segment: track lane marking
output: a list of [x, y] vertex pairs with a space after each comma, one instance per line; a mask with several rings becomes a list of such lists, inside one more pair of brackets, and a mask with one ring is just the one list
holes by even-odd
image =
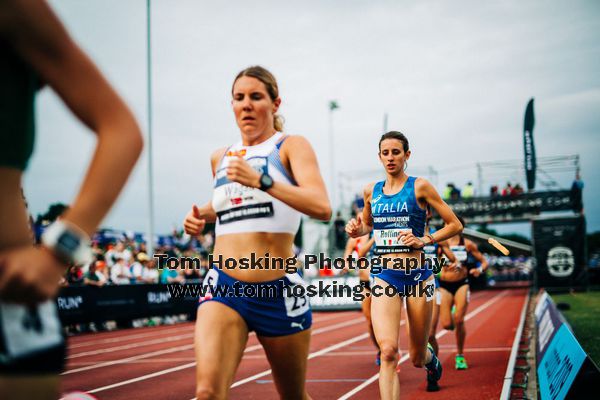
[[[491, 305], [498, 299], [505, 296], [508, 292], [507, 290], [503, 290], [501, 293], [493, 297], [477, 308], [473, 311], [465, 316], [465, 321], [469, 320], [487, 308]], [[364, 383], [351, 390], [337, 399], [339, 400], [345, 400], [349, 398], [380, 378], [378, 373], [367, 379]], [[440, 338], [450, 331], [443, 329], [436, 334], [436, 338]], [[408, 354], [403, 355], [397, 364], [401, 364], [409, 358]]]

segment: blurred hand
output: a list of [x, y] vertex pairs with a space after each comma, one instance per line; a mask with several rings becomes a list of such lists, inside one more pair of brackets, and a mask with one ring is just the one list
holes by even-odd
[[401, 240], [404, 245], [407, 246], [418, 249], [422, 248], [425, 246], [425, 242], [423, 241], [424, 240], [413, 235], [412, 231], [404, 231], [399, 234], [398, 239]]
[[60, 281], [64, 274], [66, 266], [59, 262], [50, 250], [40, 247], [28, 246], [17, 249], [0, 253], [0, 299], [7, 302], [34, 304], [50, 299], [57, 293]]
[[230, 158], [227, 168], [227, 177], [230, 181], [239, 183], [245, 186], [257, 188], [260, 188], [260, 180], [261, 174], [249, 165], [247, 161], [241, 156], [240, 156]]
[[479, 277], [481, 275], [482, 271], [478, 268], [474, 268], [469, 271], [469, 274], [474, 276], [475, 277]]
[[449, 270], [452, 269], [456, 272], [460, 270], [462, 266], [460, 262], [457, 260], [449, 264], [448, 265], [447, 267]]
[[184, 231], [188, 234], [192, 236], [197, 236], [201, 234], [206, 224], [206, 220], [201, 217], [201, 213], [196, 205], [193, 205], [192, 209], [186, 216], [184, 223]]
[[345, 230], [348, 235], [353, 238], [356, 238], [362, 236], [362, 215], [358, 214], [356, 219], [352, 218], [346, 225]]

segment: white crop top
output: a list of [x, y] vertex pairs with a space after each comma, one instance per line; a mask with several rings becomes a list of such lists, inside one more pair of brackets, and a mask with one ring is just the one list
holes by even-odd
[[275, 182], [283, 182], [296, 185], [293, 179], [286, 170], [281, 161], [279, 153], [281, 145], [286, 138], [282, 133], [278, 132], [262, 143], [252, 146], [244, 146], [241, 141], [228, 148], [216, 171], [214, 182], [212, 205], [217, 215], [215, 231], [216, 236], [235, 233], [256, 232], [287, 233], [296, 234], [300, 223], [300, 213], [286, 204], [257, 188], [244, 186], [239, 183], [228, 180], [226, 173], [226, 169], [231, 158], [240, 155], [255, 169], [261, 173], [268, 173]]

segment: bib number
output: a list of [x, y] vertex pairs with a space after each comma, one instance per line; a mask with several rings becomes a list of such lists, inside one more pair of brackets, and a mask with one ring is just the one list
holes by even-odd
[[[289, 291], [287, 293], [292, 295], [284, 298], [286, 310], [287, 317], [296, 317], [305, 313], [309, 310], [310, 305], [307, 297], [304, 282], [300, 276], [296, 274], [292, 274], [287, 276], [290, 281]], [[303, 293], [303, 296], [294, 296], [295, 291]], [[303, 287], [303, 290], [295, 289], [296, 285], [297, 286]]]
[[6, 347], [6, 354], [0, 354], [0, 362], [7, 361], [25, 356], [31, 353], [51, 348], [60, 345], [63, 341], [60, 324], [56, 310], [56, 306], [53, 301], [48, 301], [32, 307], [28, 307], [20, 304], [6, 303], [0, 303], [0, 314], [2, 333]]
[[403, 242], [399, 237], [400, 233], [405, 232], [411, 232], [412, 230], [408, 228], [401, 229], [387, 229], [377, 230], [374, 232], [375, 244], [375, 253], [379, 254], [402, 253], [410, 251], [410, 248], [406, 246]]
[[202, 290], [204, 290], [199, 299], [199, 303], [213, 298], [213, 292], [217, 286], [218, 278], [218, 273], [216, 269], [213, 268], [208, 271], [202, 283]]

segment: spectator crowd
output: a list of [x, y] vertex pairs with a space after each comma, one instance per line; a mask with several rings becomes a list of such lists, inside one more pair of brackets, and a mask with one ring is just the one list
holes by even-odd
[[[453, 183], [447, 183], [447, 184], [442, 193], [442, 198], [445, 200], [450, 200], [469, 199], [475, 197], [477, 194], [472, 182], [468, 182], [466, 186], [461, 189]], [[497, 197], [513, 197], [525, 193], [523, 188], [520, 184], [512, 185], [509, 181], [505, 187], [501, 189], [496, 185], [491, 186], [490, 189], [489, 196], [494, 198]]]
[[171, 269], [158, 263], [158, 259], [148, 253], [144, 242], [132, 239], [125, 234], [107, 241], [95, 238], [92, 243], [93, 261], [86, 265], [73, 265], [69, 267], [61, 282], [62, 286], [92, 285], [94, 286], [167, 283], [200, 281], [208, 271], [208, 255], [212, 250], [214, 238], [212, 233], [208, 233], [198, 238], [192, 238], [175, 231], [166, 242], [154, 249], [154, 254], [165, 254], [170, 258], [195, 258], [200, 260], [200, 269], [181, 268]]

